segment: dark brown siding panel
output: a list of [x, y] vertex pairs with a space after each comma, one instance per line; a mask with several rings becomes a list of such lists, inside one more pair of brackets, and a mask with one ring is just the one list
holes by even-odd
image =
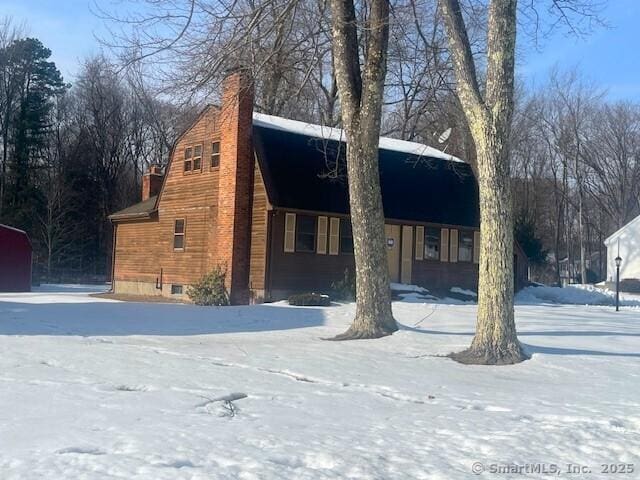
[[413, 283], [429, 290], [436, 294], [442, 294], [447, 293], [450, 288], [454, 286], [475, 291], [477, 291], [478, 281], [478, 265], [468, 262], [459, 262], [453, 263], [430, 260], [413, 260], [413, 266], [412, 277]]
[[270, 257], [270, 294], [271, 300], [283, 299], [291, 293], [298, 292], [310, 292], [327, 293], [330, 289], [331, 283], [343, 277], [346, 268], [354, 269], [354, 255], [324, 255], [313, 253], [285, 253], [283, 248], [284, 242], [284, 234], [285, 212], [277, 211], [272, 215]]
[[[273, 211], [271, 219], [270, 244], [268, 248], [270, 255], [269, 274], [268, 272], [271, 300], [279, 300], [292, 293], [313, 291], [323, 293], [330, 291], [331, 283], [342, 278], [346, 268], [354, 269], [354, 256], [341, 254], [333, 256], [310, 253], [285, 253], [283, 248], [285, 215], [285, 211]], [[478, 265], [472, 262], [458, 262], [454, 263], [429, 260], [415, 260], [415, 254], [412, 261], [412, 283], [428, 289], [435, 294], [447, 294], [450, 288], [455, 286], [476, 291], [478, 286]], [[521, 279], [523, 268], [526, 273], [526, 262], [518, 262], [518, 278]]]

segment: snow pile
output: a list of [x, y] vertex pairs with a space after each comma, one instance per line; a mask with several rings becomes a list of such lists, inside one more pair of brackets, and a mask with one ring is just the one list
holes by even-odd
[[[513, 367], [463, 366], [439, 355], [467, 348], [473, 336], [477, 307], [471, 304], [393, 302], [393, 311], [401, 329], [392, 336], [370, 341], [332, 342], [321, 340], [345, 331], [355, 315], [355, 304], [315, 308], [290, 307], [283, 302], [267, 305], [215, 308], [171, 304], [110, 302], [79, 292], [0, 294], [0, 471], [2, 480], [83, 478], [87, 479], [202, 480], [456, 479], [473, 478], [471, 465], [551, 463], [589, 466], [594, 473], [583, 478], [601, 478], [601, 464], [622, 463], [640, 464], [640, 384], [637, 380], [640, 330], [637, 310], [627, 309], [615, 314], [610, 307], [527, 304], [515, 307], [521, 341], [533, 359]], [[519, 479], [541, 478], [539, 474], [524, 474]], [[499, 478], [487, 472], [477, 478]]]
[[429, 290], [419, 286], [410, 284], [405, 284], [392, 282], [390, 285], [394, 298], [396, 297], [408, 302], [423, 302], [429, 300], [437, 300], [437, 298], [430, 293]]
[[[599, 288], [592, 285], [570, 285], [566, 287], [535, 286], [527, 287], [518, 292], [516, 296], [516, 302], [525, 304], [538, 303], [553, 303], [575, 305], [615, 305], [615, 292]], [[631, 295], [621, 295], [621, 305], [630, 306], [640, 306], [640, 301], [633, 299]]]
[[428, 290], [422, 287], [416, 285], [408, 284], [396, 283], [392, 282], [390, 285], [392, 291], [399, 292], [411, 292], [421, 294], [429, 294]]
[[463, 289], [459, 287], [452, 287], [449, 291], [453, 293], [470, 297], [477, 298], [477, 293], [473, 291], [467, 289]]

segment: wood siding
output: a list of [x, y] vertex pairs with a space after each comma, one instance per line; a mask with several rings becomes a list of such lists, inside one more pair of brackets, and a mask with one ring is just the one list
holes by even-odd
[[268, 201], [264, 181], [257, 162], [255, 163], [253, 193], [250, 258], [250, 267], [249, 286], [254, 298], [260, 297], [264, 297], [265, 283], [265, 278], [267, 259], [267, 223]]
[[275, 300], [286, 298], [290, 293], [315, 291], [320, 292], [326, 292], [330, 290], [331, 283], [343, 278], [345, 269], [354, 269], [354, 255], [330, 255], [311, 252], [284, 252], [285, 212], [279, 210], [269, 211], [271, 219], [271, 240], [269, 249], [270, 259], [268, 278], [268, 283], [270, 299]]
[[[163, 187], [159, 200], [157, 216], [151, 220], [119, 222], [116, 238], [114, 269], [114, 281], [154, 282], [163, 269], [163, 283], [187, 285], [197, 281], [216, 264], [215, 237], [218, 191], [218, 168], [209, 168], [212, 141], [219, 138], [217, 108], [209, 107], [194, 124], [177, 142], [166, 171]], [[202, 169], [191, 173], [184, 173], [183, 164], [185, 147], [203, 144]], [[173, 251], [174, 220], [179, 218], [185, 219], [185, 238], [183, 251]]]
[[[271, 240], [269, 248], [270, 262], [267, 286], [272, 300], [284, 299], [291, 293], [312, 291], [322, 293], [330, 292], [332, 282], [341, 279], [345, 269], [354, 269], [354, 255], [341, 253], [334, 255], [305, 252], [285, 252], [283, 247], [284, 243], [285, 219], [286, 211], [274, 210], [269, 212], [272, 224], [270, 232]], [[454, 286], [477, 291], [478, 281], [478, 264], [471, 262], [452, 262], [423, 258], [419, 259], [414, 251], [402, 259], [406, 262], [411, 261], [410, 267], [411, 283], [422, 286], [439, 294], [445, 294]], [[399, 223], [386, 222], [387, 236], [394, 226], [399, 232], [403, 231], [402, 242], [407, 248], [413, 243], [416, 229], [424, 233], [424, 227], [436, 227], [447, 233], [440, 236], [447, 244], [441, 246], [441, 252], [449, 252], [451, 240], [458, 235], [449, 236], [450, 231], [469, 231], [473, 229], [448, 225]], [[520, 249], [516, 247], [517, 263], [517, 286], [522, 287], [526, 281], [527, 269], [527, 261]], [[312, 211], [303, 214], [314, 215]], [[318, 212], [318, 217], [326, 214]]]

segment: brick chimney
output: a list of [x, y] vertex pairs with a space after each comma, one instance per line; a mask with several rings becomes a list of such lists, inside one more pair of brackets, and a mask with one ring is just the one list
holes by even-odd
[[219, 175], [217, 232], [217, 259], [220, 264], [226, 266], [227, 275], [226, 279], [232, 304], [245, 304], [249, 302], [249, 264], [252, 194], [254, 166], [254, 153], [252, 141], [252, 123], [254, 95], [252, 78], [246, 70], [236, 69], [228, 73], [223, 83], [222, 102], [219, 121], [221, 144]]
[[142, 202], [150, 198], [159, 194], [162, 184], [164, 176], [159, 165], [152, 164], [147, 172], [143, 175], [142, 180]]

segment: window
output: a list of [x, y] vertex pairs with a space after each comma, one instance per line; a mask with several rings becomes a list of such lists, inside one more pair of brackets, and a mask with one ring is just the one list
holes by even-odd
[[440, 260], [440, 235], [441, 237], [440, 229], [434, 228], [425, 228], [424, 255], [424, 259]]
[[297, 215], [296, 222], [296, 252], [315, 252], [316, 236], [316, 218], [311, 216]]
[[184, 250], [185, 224], [185, 219], [176, 219], [174, 225], [174, 237], [173, 244], [174, 250]]
[[201, 170], [202, 164], [202, 145], [196, 145], [195, 147], [194, 145], [193, 164], [193, 170]]
[[181, 285], [172, 284], [171, 287], [171, 294], [174, 295], [181, 295], [183, 292], [183, 286]]
[[352, 228], [350, 220], [342, 218], [340, 221], [340, 252], [344, 254], [353, 254], [353, 243]]
[[211, 146], [211, 162], [210, 166], [213, 168], [219, 167], [220, 161], [220, 142], [213, 142]]
[[463, 231], [459, 231], [458, 254], [458, 260], [462, 262], [471, 262], [473, 258], [473, 232]]
[[193, 156], [193, 149], [190, 147], [185, 149], [184, 162], [184, 172], [188, 172], [192, 171], [192, 166], [193, 166], [192, 162]]

